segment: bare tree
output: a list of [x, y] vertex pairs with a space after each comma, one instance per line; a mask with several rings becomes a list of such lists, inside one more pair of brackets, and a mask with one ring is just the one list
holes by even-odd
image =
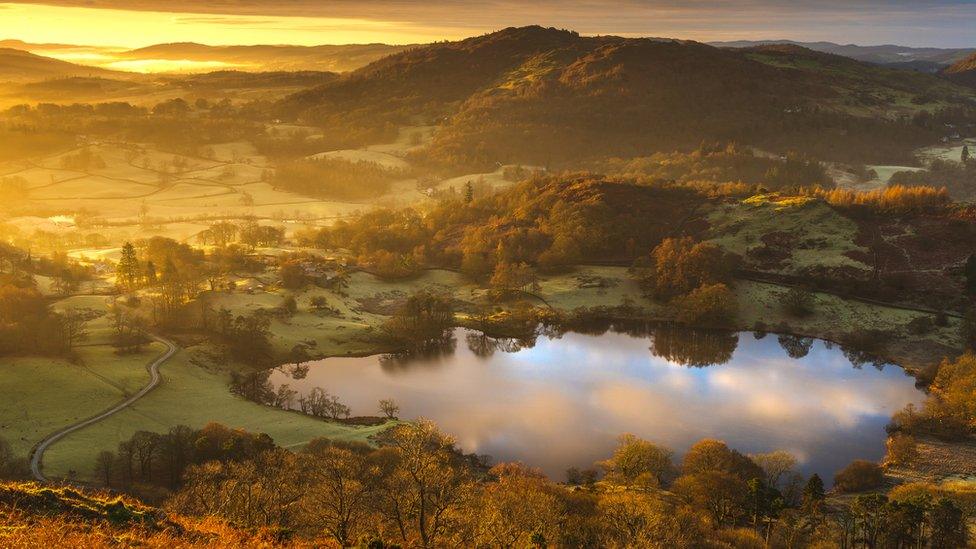
[[379, 401], [380, 411], [389, 419], [396, 419], [400, 409], [393, 399], [384, 399]]

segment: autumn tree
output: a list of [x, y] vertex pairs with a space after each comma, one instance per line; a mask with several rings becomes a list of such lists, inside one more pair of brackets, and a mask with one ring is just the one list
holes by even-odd
[[380, 490], [381, 508], [388, 522], [392, 524], [404, 543], [416, 545], [427, 549], [442, 545], [442, 540], [461, 519], [460, 512], [473, 487], [472, 474], [463, 462], [452, 438], [441, 433], [433, 423], [424, 418], [415, 422], [396, 426], [391, 435], [387, 451], [390, 459], [386, 468], [382, 473]]
[[676, 298], [674, 302], [677, 309], [677, 320], [682, 323], [692, 325], [716, 325], [727, 324], [736, 317], [738, 310], [738, 303], [734, 294], [725, 284], [717, 283], [698, 287], [685, 296]]
[[324, 439], [315, 439], [308, 444], [299, 459], [306, 476], [301, 480], [308, 487], [301, 499], [302, 521], [326, 532], [342, 547], [348, 546], [372, 527], [374, 492], [378, 489], [374, 459], [368, 446], [352, 444], [337, 444]]
[[557, 541], [564, 516], [556, 489], [541, 472], [516, 463], [507, 463], [494, 466], [489, 473], [496, 480], [483, 487], [477, 498], [477, 511], [472, 516], [475, 522], [473, 530], [477, 545], [488, 547], [517, 547], [544, 546]]
[[628, 486], [651, 487], [662, 486], [671, 479], [674, 473], [674, 467], [672, 462], [673, 450], [659, 446], [630, 434], [623, 434], [618, 439], [618, 445], [611, 458], [599, 463], [606, 473], [606, 481]]
[[689, 237], [682, 238], [666, 238], [652, 251], [653, 269], [642, 278], [642, 284], [658, 298], [667, 298], [687, 293], [703, 285], [710, 285], [729, 282], [735, 264], [728, 254], [713, 244], [700, 242], [696, 243]]

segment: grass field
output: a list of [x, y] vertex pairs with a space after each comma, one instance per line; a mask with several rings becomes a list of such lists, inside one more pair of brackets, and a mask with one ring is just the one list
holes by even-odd
[[[182, 240], [191, 238], [202, 230], [214, 219], [240, 219], [251, 217], [289, 229], [308, 226], [322, 226], [373, 207], [404, 207], [431, 199], [418, 190], [415, 178], [396, 182], [388, 193], [365, 201], [351, 202], [318, 199], [276, 189], [266, 182], [268, 172], [274, 166], [248, 142], [234, 142], [210, 145], [204, 148], [205, 157], [171, 153], [140, 143], [93, 142], [82, 146], [45, 157], [0, 163], [0, 177], [23, 177], [30, 190], [20, 215], [6, 220], [5, 224], [27, 236], [39, 231], [65, 236], [97, 233], [116, 245], [125, 240], [156, 235]], [[406, 170], [410, 168], [406, 155], [431, 140], [435, 128], [431, 126], [407, 126], [401, 128], [396, 141], [355, 150], [326, 151], [313, 155], [374, 162], [390, 168]], [[458, 190], [468, 180], [486, 182], [486, 188], [499, 189], [511, 184], [502, 179], [500, 171], [445, 180], [437, 189], [457, 185]], [[81, 213], [98, 222], [96, 227], [80, 227], [70, 223], [53, 224], [48, 219], [60, 215], [74, 217]], [[83, 169], [69, 163], [83, 149], [99, 160]], [[302, 129], [285, 127], [278, 130], [296, 131]]]
[[710, 225], [709, 240], [727, 250], [752, 260], [757, 252], [769, 250], [775, 264], [765, 265], [769, 269], [791, 274], [799, 274], [810, 268], [850, 268], [862, 270], [869, 267], [845, 254], [866, 251], [854, 243], [858, 232], [856, 224], [838, 213], [820, 200], [800, 198], [781, 199], [776, 195], [758, 195], [736, 204], [722, 204], [709, 213], [707, 218]]
[[[138, 430], [165, 431], [174, 426], [183, 424], [198, 428], [214, 421], [231, 427], [269, 434], [277, 444], [287, 447], [299, 446], [316, 437], [365, 441], [388, 426], [354, 427], [323, 421], [296, 413], [269, 408], [236, 397], [228, 391], [226, 374], [207, 370], [191, 362], [192, 353], [185, 351], [177, 354], [161, 368], [163, 383], [154, 391], [129, 408], [103, 421], [72, 434], [56, 444], [45, 454], [44, 466], [46, 474], [53, 477], [64, 476], [74, 470], [81, 479], [90, 478], [95, 457], [100, 450], [114, 449], [120, 441], [128, 438]], [[371, 410], [363, 413], [375, 413]]]
[[0, 404], [0, 430], [17, 454], [26, 455], [30, 448], [44, 436], [63, 426], [88, 417], [108, 407], [141, 387], [149, 378], [144, 366], [163, 349], [161, 345], [151, 345], [144, 352], [136, 355], [118, 356], [105, 346], [82, 347], [78, 349], [80, 363], [71, 363], [65, 360], [39, 357], [17, 357], [3, 359], [3, 384], [5, 388]]

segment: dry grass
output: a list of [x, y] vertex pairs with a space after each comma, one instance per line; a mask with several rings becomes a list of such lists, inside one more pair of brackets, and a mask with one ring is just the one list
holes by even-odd
[[0, 546], [7, 548], [68, 547], [101, 548], [133, 547], [168, 548], [205, 547], [209, 548], [334, 547], [328, 540], [293, 540], [274, 530], [264, 529], [243, 531], [213, 518], [200, 519], [166, 515], [156, 508], [146, 506], [134, 500], [102, 492], [95, 492], [67, 487], [52, 487], [29, 483], [2, 483], [0, 487]]

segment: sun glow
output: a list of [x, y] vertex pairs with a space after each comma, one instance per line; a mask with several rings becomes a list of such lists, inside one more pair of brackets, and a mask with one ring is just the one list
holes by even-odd
[[215, 45], [242, 44], [288, 44], [307, 45], [381, 42], [391, 44], [421, 43], [463, 36], [463, 32], [451, 29], [425, 27], [366, 19], [344, 18], [235, 15], [209, 15], [190, 13], [172, 13], [0, 3], [0, 27], [3, 31], [3, 38], [39, 43], [78, 44], [135, 48], [154, 44], [191, 41]]

